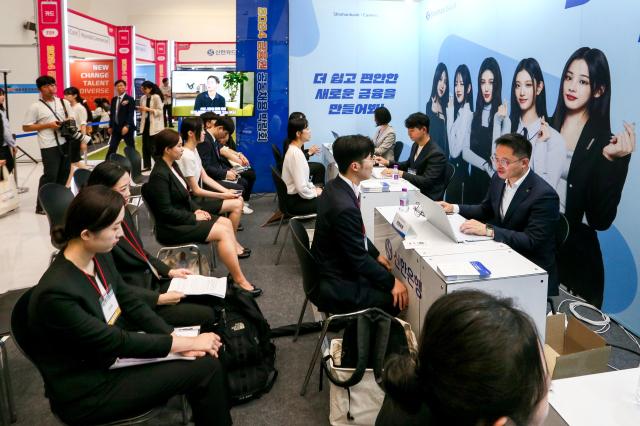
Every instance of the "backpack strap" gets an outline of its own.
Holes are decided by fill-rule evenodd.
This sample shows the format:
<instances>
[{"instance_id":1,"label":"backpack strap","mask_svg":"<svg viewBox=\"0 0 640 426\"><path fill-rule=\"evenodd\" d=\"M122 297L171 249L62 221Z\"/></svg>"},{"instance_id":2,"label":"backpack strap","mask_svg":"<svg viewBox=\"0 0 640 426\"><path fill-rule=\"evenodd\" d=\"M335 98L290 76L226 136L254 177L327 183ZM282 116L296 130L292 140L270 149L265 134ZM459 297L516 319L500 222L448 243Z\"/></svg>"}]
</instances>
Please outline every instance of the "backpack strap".
<instances>
[{"instance_id":1,"label":"backpack strap","mask_svg":"<svg viewBox=\"0 0 640 426\"><path fill-rule=\"evenodd\" d=\"M328 368L326 362L322 362L321 365L330 381L337 386L347 388L356 385L362 380L368 363L371 334L371 329L370 318L365 315L359 315L357 318L357 347L358 355L357 364L351 377L345 380L340 380L331 369Z\"/></svg>"}]
</instances>

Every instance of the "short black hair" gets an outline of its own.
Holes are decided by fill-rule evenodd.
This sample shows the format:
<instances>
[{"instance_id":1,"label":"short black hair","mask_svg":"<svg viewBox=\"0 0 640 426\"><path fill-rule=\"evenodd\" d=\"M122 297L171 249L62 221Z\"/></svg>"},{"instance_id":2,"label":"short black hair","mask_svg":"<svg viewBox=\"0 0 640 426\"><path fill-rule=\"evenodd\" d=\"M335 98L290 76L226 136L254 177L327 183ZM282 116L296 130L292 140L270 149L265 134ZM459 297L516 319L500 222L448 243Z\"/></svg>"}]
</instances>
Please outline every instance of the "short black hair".
<instances>
[{"instance_id":1,"label":"short black hair","mask_svg":"<svg viewBox=\"0 0 640 426\"><path fill-rule=\"evenodd\" d=\"M169 81L170 80L166 77L162 79L163 84L164 83Z\"/></svg>"},{"instance_id":2,"label":"short black hair","mask_svg":"<svg viewBox=\"0 0 640 426\"><path fill-rule=\"evenodd\" d=\"M219 78L217 76L213 75L209 75L207 78L207 80L211 79L212 78L216 80L217 84L221 83L220 82Z\"/></svg>"},{"instance_id":3,"label":"short black hair","mask_svg":"<svg viewBox=\"0 0 640 426\"><path fill-rule=\"evenodd\" d=\"M333 155L338 167L340 173L344 175L352 163L361 161L374 154L375 147L371 139L365 136L358 134L338 137L333 144Z\"/></svg>"},{"instance_id":4,"label":"short black hair","mask_svg":"<svg viewBox=\"0 0 640 426\"><path fill-rule=\"evenodd\" d=\"M430 122L429 117L425 114L421 112L417 112L408 116L405 121L405 126L407 129L416 128L421 128L425 127L428 133L429 127Z\"/></svg>"},{"instance_id":5,"label":"short black hair","mask_svg":"<svg viewBox=\"0 0 640 426\"><path fill-rule=\"evenodd\" d=\"M50 85L54 85L56 84L56 80L51 76L47 75L42 75L36 79L36 85L38 89L39 89L44 86Z\"/></svg>"},{"instance_id":6,"label":"short black hair","mask_svg":"<svg viewBox=\"0 0 640 426\"><path fill-rule=\"evenodd\" d=\"M287 132L288 134L288 140L291 142L297 138L297 132L301 132L308 127L308 120L303 117L298 117L296 118L290 118L288 122Z\"/></svg>"},{"instance_id":7,"label":"short black hair","mask_svg":"<svg viewBox=\"0 0 640 426\"><path fill-rule=\"evenodd\" d=\"M222 116L217 119L215 125L216 127L220 126L231 135L235 130L235 125L232 119L226 116Z\"/></svg>"},{"instance_id":8,"label":"short black hair","mask_svg":"<svg viewBox=\"0 0 640 426\"><path fill-rule=\"evenodd\" d=\"M500 146L498 145L509 147L513 150L514 155L519 158L531 158L532 150L532 146L529 140L522 135L518 133L508 133L499 137L495 142L496 146Z\"/></svg>"},{"instance_id":9,"label":"short black hair","mask_svg":"<svg viewBox=\"0 0 640 426\"><path fill-rule=\"evenodd\" d=\"M174 130L169 128L165 128L154 136L155 156L159 158L163 156L165 149L169 148L170 149L174 147L179 143L180 139L178 133Z\"/></svg>"},{"instance_id":10,"label":"short black hair","mask_svg":"<svg viewBox=\"0 0 640 426\"><path fill-rule=\"evenodd\" d=\"M208 111L201 114L200 113L200 117L205 125L209 122L218 120L220 116L214 112Z\"/></svg>"},{"instance_id":11,"label":"short black hair","mask_svg":"<svg viewBox=\"0 0 640 426\"><path fill-rule=\"evenodd\" d=\"M391 120L391 116L390 112L386 107L382 106L377 108L374 111L374 118L377 125L384 125L389 124Z\"/></svg>"},{"instance_id":12,"label":"short black hair","mask_svg":"<svg viewBox=\"0 0 640 426\"><path fill-rule=\"evenodd\" d=\"M126 87L127 85L126 81L122 79L119 79L115 81L114 86L116 86L120 83L123 83Z\"/></svg>"},{"instance_id":13,"label":"short black hair","mask_svg":"<svg viewBox=\"0 0 640 426\"><path fill-rule=\"evenodd\" d=\"M306 116L304 113L296 111L293 112L289 114L288 120L303 118L307 119L306 118Z\"/></svg>"},{"instance_id":14,"label":"short black hair","mask_svg":"<svg viewBox=\"0 0 640 426\"><path fill-rule=\"evenodd\" d=\"M203 124L201 117L187 117L182 120L180 128L180 134L184 144L188 139L188 132L192 131L197 141L199 141L202 132Z\"/></svg>"}]
</instances>

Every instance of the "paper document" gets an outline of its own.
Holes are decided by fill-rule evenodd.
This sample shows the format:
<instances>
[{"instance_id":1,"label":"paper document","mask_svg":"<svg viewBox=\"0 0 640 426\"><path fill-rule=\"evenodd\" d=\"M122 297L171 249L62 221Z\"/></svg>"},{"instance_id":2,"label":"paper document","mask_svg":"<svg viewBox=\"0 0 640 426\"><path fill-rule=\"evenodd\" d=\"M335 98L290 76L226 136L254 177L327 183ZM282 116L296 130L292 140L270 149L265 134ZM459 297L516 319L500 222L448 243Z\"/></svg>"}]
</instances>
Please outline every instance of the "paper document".
<instances>
[{"instance_id":1,"label":"paper document","mask_svg":"<svg viewBox=\"0 0 640 426\"><path fill-rule=\"evenodd\" d=\"M381 173L385 170L385 167L373 167L372 174L372 176L376 179L392 179L392 176L386 176Z\"/></svg>"},{"instance_id":2,"label":"paper document","mask_svg":"<svg viewBox=\"0 0 640 426\"><path fill-rule=\"evenodd\" d=\"M185 278L173 278L167 291L175 291L184 293L186 295L210 295L222 298L225 297L227 285L227 278L225 277L218 278L199 275L189 275Z\"/></svg>"},{"instance_id":3,"label":"paper document","mask_svg":"<svg viewBox=\"0 0 640 426\"><path fill-rule=\"evenodd\" d=\"M479 261L463 261L459 262L443 262L438 264L437 267L439 273L448 280L455 280L479 278L485 278L490 276L491 272Z\"/></svg>"},{"instance_id":4,"label":"paper document","mask_svg":"<svg viewBox=\"0 0 640 426\"><path fill-rule=\"evenodd\" d=\"M371 192L389 192L389 184L384 181L371 179L360 182L361 187L362 191L366 193Z\"/></svg>"},{"instance_id":5,"label":"paper document","mask_svg":"<svg viewBox=\"0 0 640 426\"><path fill-rule=\"evenodd\" d=\"M160 358L119 358L108 368L115 369L129 367L139 365L154 363L177 360L194 360L196 357L187 357L179 354L169 353L166 357ZM193 326L191 327L178 327L174 328L174 333L179 336L188 337L196 337L200 331L200 326Z\"/></svg>"}]
</instances>

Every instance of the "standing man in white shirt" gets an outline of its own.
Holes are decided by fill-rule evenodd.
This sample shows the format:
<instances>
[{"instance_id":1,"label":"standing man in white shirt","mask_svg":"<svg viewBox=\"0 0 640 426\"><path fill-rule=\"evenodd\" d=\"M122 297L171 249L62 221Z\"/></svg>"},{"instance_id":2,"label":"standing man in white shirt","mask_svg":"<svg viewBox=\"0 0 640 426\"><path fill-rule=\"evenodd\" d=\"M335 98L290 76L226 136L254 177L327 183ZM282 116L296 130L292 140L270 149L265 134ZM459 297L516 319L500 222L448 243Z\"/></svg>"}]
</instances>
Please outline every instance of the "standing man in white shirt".
<instances>
[{"instance_id":1,"label":"standing man in white shirt","mask_svg":"<svg viewBox=\"0 0 640 426\"><path fill-rule=\"evenodd\" d=\"M488 192L481 204L473 205L457 205L440 202L446 213L458 213L468 219L460 227L461 232L472 235L486 235L499 242L503 242L548 272L548 295L558 295L558 283L555 234L559 216L559 197L555 190L529 167L532 150L532 145L523 135L516 133L508 133L495 140L495 153L491 158L496 171L491 180Z\"/></svg>"},{"instance_id":2,"label":"standing man in white shirt","mask_svg":"<svg viewBox=\"0 0 640 426\"><path fill-rule=\"evenodd\" d=\"M26 132L37 132L38 143L40 148L43 167L43 174L39 181L38 191L44 184L52 182L64 185L70 172L69 149L66 139L60 133L60 128L63 122L69 118L71 107L68 101L64 99L56 98L56 82L53 77L45 75L37 78L35 82L40 93L40 98L30 106L26 113L22 128ZM36 214L46 214L37 198Z\"/></svg>"},{"instance_id":3,"label":"standing man in white shirt","mask_svg":"<svg viewBox=\"0 0 640 426\"><path fill-rule=\"evenodd\" d=\"M164 124L164 128L169 127L173 128L172 119L172 89L168 78L166 77L162 79L162 84L160 88L164 98L163 112Z\"/></svg>"}]
</instances>

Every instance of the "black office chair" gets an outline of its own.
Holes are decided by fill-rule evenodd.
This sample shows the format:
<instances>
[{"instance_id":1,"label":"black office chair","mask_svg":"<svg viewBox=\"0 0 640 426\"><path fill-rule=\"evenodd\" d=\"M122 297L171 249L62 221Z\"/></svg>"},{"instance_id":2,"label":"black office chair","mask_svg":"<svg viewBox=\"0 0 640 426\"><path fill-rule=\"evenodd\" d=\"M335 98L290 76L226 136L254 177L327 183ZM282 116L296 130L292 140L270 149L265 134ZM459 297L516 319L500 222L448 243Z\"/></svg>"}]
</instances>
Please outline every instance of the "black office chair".
<instances>
[{"instance_id":1,"label":"black office chair","mask_svg":"<svg viewBox=\"0 0 640 426\"><path fill-rule=\"evenodd\" d=\"M114 162L120 165L131 174L132 174L132 165L129 159L128 158L117 153L114 153L110 154L107 160L110 161Z\"/></svg>"},{"instance_id":2,"label":"black office chair","mask_svg":"<svg viewBox=\"0 0 640 426\"><path fill-rule=\"evenodd\" d=\"M10 338L9 331L0 332L0 424L4 425L6 424L15 423L17 420L17 415L11 382L9 361L6 346L6 341Z\"/></svg>"},{"instance_id":3,"label":"black office chair","mask_svg":"<svg viewBox=\"0 0 640 426\"><path fill-rule=\"evenodd\" d=\"M41 187L38 193L38 197L41 205L46 214L50 228L50 233L57 226L64 225L65 214L68 207L74 197L72 192L64 186L56 183L47 183ZM52 239L51 241L53 246L58 250L63 248Z\"/></svg>"},{"instance_id":4,"label":"black office chair","mask_svg":"<svg viewBox=\"0 0 640 426\"><path fill-rule=\"evenodd\" d=\"M91 173L91 170L87 169L77 168L74 172L73 176L74 182L79 192L87 183L89 177Z\"/></svg>"},{"instance_id":5,"label":"black office chair","mask_svg":"<svg viewBox=\"0 0 640 426\"><path fill-rule=\"evenodd\" d=\"M143 184L147 182L149 177L142 174L141 169L141 165L142 161L140 155L134 147L127 146L124 148L125 156L129 161L131 165L131 177L134 182L139 185Z\"/></svg>"},{"instance_id":6,"label":"black office chair","mask_svg":"<svg viewBox=\"0 0 640 426\"><path fill-rule=\"evenodd\" d=\"M570 230L570 226L568 221L566 217L563 213L560 213L557 223L555 236L556 244L556 250L560 251L560 248L564 245L568 238ZM548 296L547 301L551 308L551 312L554 314L557 312L552 299Z\"/></svg>"},{"instance_id":7,"label":"black office chair","mask_svg":"<svg viewBox=\"0 0 640 426\"><path fill-rule=\"evenodd\" d=\"M277 191L279 209L282 214L273 244L277 244L278 237L283 223L285 219L291 219L295 218L301 220L317 218L317 214L299 215L295 215L289 212L286 205L287 188L278 170L273 166L271 166L272 178ZM284 239L276 260L275 264L278 265L285 245L289 230L288 226L285 232Z\"/></svg>"},{"instance_id":8,"label":"black office chair","mask_svg":"<svg viewBox=\"0 0 640 426\"><path fill-rule=\"evenodd\" d=\"M404 145L404 143L400 141L396 141L394 147L394 161L397 162L398 162L402 153Z\"/></svg>"},{"instance_id":9,"label":"black office chair","mask_svg":"<svg viewBox=\"0 0 640 426\"><path fill-rule=\"evenodd\" d=\"M438 200L443 200L447 189L451 182L454 175L455 175L456 169L455 165L451 163L447 162L446 166L445 175L445 184L444 189Z\"/></svg>"},{"instance_id":10,"label":"black office chair","mask_svg":"<svg viewBox=\"0 0 640 426\"><path fill-rule=\"evenodd\" d=\"M275 144L271 144L272 152L278 171L281 172L282 170L284 158L280 150Z\"/></svg>"},{"instance_id":11,"label":"black office chair","mask_svg":"<svg viewBox=\"0 0 640 426\"><path fill-rule=\"evenodd\" d=\"M31 363L35 365L44 380L44 376L35 360L37 351L37 345L33 344L28 327L28 309L29 301L33 291L33 287L24 293L18 300L13 309L11 315L11 334L18 349ZM158 415L160 410L158 409L153 409L139 415L103 424L100 426L114 426L137 425L145 423Z\"/></svg>"}]
</instances>

